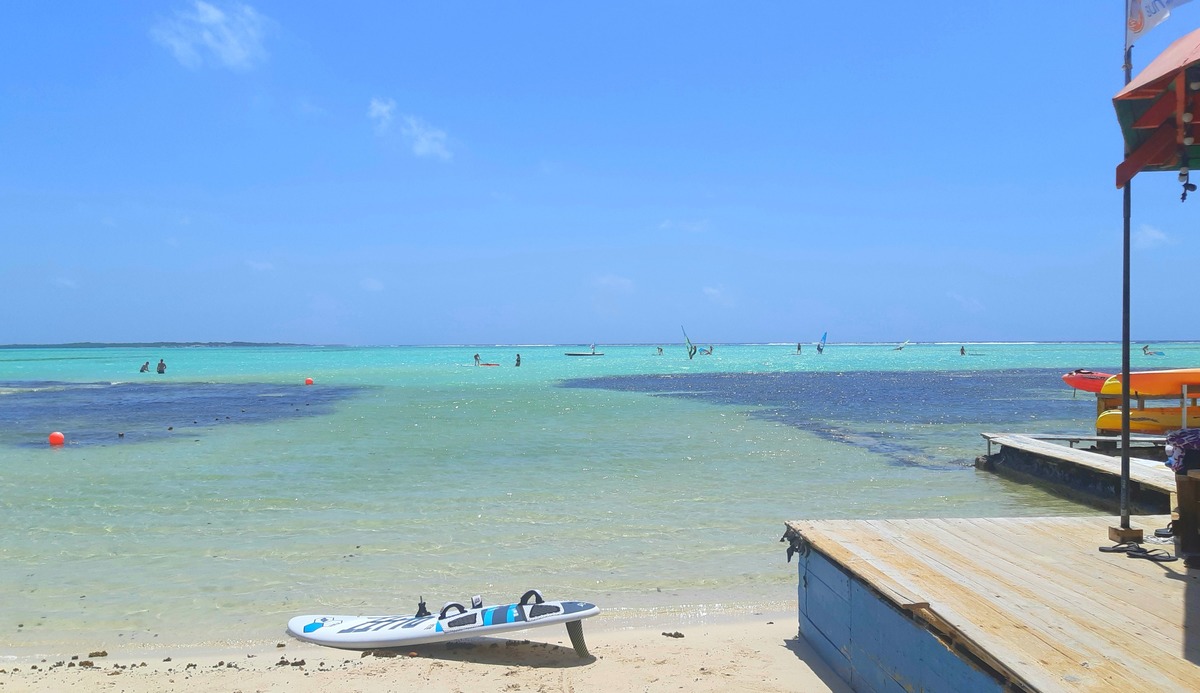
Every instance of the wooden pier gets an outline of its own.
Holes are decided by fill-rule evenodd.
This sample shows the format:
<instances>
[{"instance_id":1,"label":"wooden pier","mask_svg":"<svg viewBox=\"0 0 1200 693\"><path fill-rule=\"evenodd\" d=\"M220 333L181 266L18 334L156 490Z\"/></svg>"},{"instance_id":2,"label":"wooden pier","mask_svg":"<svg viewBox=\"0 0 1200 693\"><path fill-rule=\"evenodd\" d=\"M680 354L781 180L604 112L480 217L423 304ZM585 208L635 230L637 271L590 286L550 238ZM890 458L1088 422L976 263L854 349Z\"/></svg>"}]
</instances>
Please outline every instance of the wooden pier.
<instances>
[{"instance_id":1,"label":"wooden pier","mask_svg":"<svg viewBox=\"0 0 1200 693\"><path fill-rule=\"evenodd\" d=\"M1120 439L1109 436L1041 436L1012 434L982 433L988 445L988 454L978 459L975 466L1020 481L1034 483L1106 510L1119 512L1121 460L1108 454L1075 448L1074 444L1082 442L1109 443ZM1147 514L1169 513L1175 505L1172 496L1176 490L1174 474L1161 461L1130 455L1130 502L1132 512ZM1132 436L1131 444L1141 446L1138 455L1150 454L1160 449L1164 441L1163 436ZM1053 440L1063 441L1069 445L1055 444Z\"/></svg>"},{"instance_id":2,"label":"wooden pier","mask_svg":"<svg viewBox=\"0 0 1200 693\"><path fill-rule=\"evenodd\" d=\"M788 521L789 556L799 553L799 617L801 634L856 691L968 690L1077 691L1195 691L1200 683L1200 571L1187 569L1182 561L1160 562L1097 550L1110 544L1106 535L1113 517ZM1134 517L1134 523L1150 529L1167 525L1169 515ZM1144 544L1148 548L1174 549L1170 544Z\"/></svg>"}]
</instances>

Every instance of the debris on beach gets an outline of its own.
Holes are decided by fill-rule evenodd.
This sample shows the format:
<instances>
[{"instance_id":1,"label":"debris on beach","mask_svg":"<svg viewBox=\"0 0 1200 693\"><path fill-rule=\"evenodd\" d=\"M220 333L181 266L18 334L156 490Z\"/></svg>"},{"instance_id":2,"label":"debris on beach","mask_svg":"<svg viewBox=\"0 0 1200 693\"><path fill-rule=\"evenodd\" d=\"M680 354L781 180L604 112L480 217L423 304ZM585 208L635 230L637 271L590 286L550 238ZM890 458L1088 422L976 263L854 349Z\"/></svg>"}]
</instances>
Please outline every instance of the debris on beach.
<instances>
[{"instance_id":1,"label":"debris on beach","mask_svg":"<svg viewBox=\"0 0 1200 693\"><path fill-rule=\"evenodd\" d=\"M663 632L662 635L667 637L676 638L681 638L685 637L684 634L678 631L672 632Z\"/></svg>"}]
</instances>

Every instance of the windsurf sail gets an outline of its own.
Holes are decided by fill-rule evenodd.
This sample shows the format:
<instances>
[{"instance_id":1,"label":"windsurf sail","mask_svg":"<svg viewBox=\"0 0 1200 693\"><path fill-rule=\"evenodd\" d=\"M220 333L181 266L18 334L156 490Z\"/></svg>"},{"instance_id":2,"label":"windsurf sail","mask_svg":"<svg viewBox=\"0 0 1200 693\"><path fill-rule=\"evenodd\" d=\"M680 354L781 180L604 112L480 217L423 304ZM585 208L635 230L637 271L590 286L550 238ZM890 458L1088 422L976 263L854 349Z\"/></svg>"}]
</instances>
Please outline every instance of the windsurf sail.
<instances>
[{"instance_id":1,"label":"windsurf sail","mask_svg":"<svg viewBox=\"0 0 1200 693\"><path fill-rule=\"evenodd\" d=\"M901 350L911 342L909 340L905 340L905 341L893 349L898 351Z\"/></svg>"},{"instance_id":2,"label":"windsurf sail","mask_svg":"<svg viewBox=\"0 0 1200 693\"><path fill-rule=\"evenodd\" d=\"M817 353L823 353L827 338L827 331L822 333L822 335L817 345Z\"/></svg>"},{"instance_id":3,"label":"windsurf sail","mask_svg":"<svg viewBox=\"0 0 1200 693\"><path fill-rule=\"evenodd\" d=\"M689 358L692 359L697 352L697 348L691 343L690 339L687 334L685 329L681 325L681 329L685 338L686 346Z\"/></svg>"}]
</instances>

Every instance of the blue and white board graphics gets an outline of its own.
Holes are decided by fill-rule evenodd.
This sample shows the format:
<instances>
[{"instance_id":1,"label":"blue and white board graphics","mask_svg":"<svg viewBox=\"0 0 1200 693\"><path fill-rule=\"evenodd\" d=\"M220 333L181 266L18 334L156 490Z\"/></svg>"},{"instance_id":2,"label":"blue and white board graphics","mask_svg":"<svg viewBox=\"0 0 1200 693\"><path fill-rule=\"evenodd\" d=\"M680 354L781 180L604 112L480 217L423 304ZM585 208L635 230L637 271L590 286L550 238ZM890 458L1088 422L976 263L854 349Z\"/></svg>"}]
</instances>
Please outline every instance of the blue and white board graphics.
<instances>
[{"instance_id":1,"label":"blue and white board graphics","mask_svg":"<svg viewBox=\"0 0 1200 693\"><path fill-rule=\"evenodd\" d=\"M416 615L365 616L317 615L296 616L288 621L287 632L297 639L322 645L347 649L371 649L433 643L556 624L565 623L574 647L581 657L589 657L583 640L580 620L599 614L600 610L595 604L577 601L546 601L538 590L530 590L516 603L494 606L483 606L479 597L473 598L471 609L455 602L447 603L437 615L428 613L422 600Z\"/></svg>"}]
</instances>

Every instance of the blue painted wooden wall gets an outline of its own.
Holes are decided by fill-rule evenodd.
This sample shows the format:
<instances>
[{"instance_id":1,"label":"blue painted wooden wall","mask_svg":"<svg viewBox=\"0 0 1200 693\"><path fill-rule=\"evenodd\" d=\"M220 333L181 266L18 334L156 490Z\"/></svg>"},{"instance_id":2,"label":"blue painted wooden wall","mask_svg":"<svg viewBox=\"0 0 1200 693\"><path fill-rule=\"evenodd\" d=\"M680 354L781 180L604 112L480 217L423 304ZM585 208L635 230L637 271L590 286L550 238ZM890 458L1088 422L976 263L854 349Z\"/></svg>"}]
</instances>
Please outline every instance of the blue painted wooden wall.
<instances>
[{"instance_id":1,"label":"blue painted wooden wall","mask_svg":"<svg viewBox=\"0 0 1200 693\"><path fill-rule=\"evenodd\" d=\"M858 693L975 692L1004 691L1002 682L957 655L930 632L815 550L800 556L798 597L800 633L829 665Z\"/></svg>"}]
</instances>

